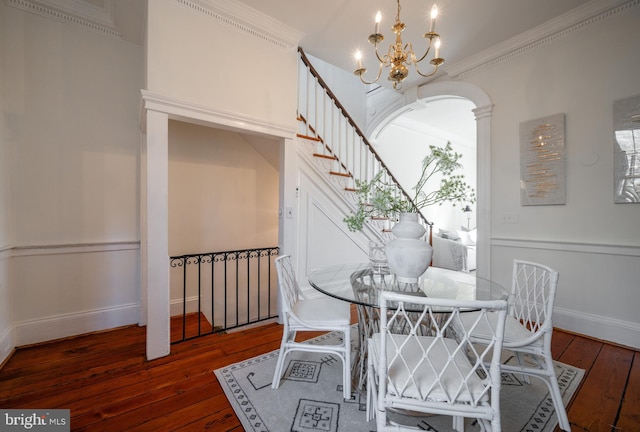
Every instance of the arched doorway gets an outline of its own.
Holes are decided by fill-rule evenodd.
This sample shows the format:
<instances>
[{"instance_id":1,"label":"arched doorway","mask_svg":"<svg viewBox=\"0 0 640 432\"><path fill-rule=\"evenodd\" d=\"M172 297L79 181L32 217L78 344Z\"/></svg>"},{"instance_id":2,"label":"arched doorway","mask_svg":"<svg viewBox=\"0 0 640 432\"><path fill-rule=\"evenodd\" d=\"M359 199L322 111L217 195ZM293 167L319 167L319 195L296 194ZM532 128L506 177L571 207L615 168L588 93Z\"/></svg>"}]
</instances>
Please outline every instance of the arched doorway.
<instances>
[{"instance_id":1,"label":"arched doorway","mask_svg":"<svg viewBox=\"0 0 640 432\"><path fill-rule=\"evenodd\" d=\"M443 149L449 142L454 151L462 155L459 161L462 165L465 182L476 190L476 122L472 111L475 107L471 101L457 96L443 96L417 102L387 123L371 140L378 153L406 191L413 195L413 188L419 179L421 172L421 162L430 152L429 146L434 145ZM460 205L447 202L442 205L430 206L422 210L424 215L433 224L435 229L458 230L463 226L475 227L475 203L468 201ZM461 211L466 205L473 210L467 214ZM438 179L433 179L433 187ZM474 219L466 220L468 215Z\"/></svg>"},{"instance_id":2,"label":"arched doorway","mask_svg":"<svg viewBox=\"0 0 640 432\"><path fill-rule=\"evenodd\" d=\"M448 101L453 104L459 102L461 107L467 106L471 110L475 125L475 141L476 145L475 164L475 185L477 200L474 210L476 225L478 229L477 246L477 271L479 276L490 278L491 250L490 246L491 232L490 208L491 204L491 174L490 121L492 109L491 101L485 92L472 84L452 81L447 81L426 85L418 88L417 97L415 101L400 108L374 126L372 130L371 139L375 146L377 136L382 135L384 128L400 120L401 124L404 116L408 114L410 119L413 112L418 112L428 105L437 105L439 101ZM441 123L451 121L440 118ZM466 215L463 220L466 224Z\"/></svg>"}]
</instances>

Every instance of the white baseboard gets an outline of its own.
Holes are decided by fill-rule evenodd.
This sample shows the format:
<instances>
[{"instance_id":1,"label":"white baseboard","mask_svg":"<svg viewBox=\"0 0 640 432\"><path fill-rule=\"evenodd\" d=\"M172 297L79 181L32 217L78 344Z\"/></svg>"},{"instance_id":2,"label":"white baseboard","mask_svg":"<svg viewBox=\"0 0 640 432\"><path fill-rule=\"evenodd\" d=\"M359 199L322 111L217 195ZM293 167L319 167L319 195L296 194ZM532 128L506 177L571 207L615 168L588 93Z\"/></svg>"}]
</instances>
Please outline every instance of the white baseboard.
<instances>
[{"instance_id":1,"label":"white baseboard","mask_svg":"<svg viewBox=\"0 0 640 432\"><path fill-rule=\"evenodd\" d=\"M4 362L15 349L15 330L13 326L9 326L0 336L0 365Z\"/></svg>"},{"instance_id":2,"label":"white baseboard","mask_svg":"<svg viewBox=\"0 0 640 432\"><path fill-rule=\"evenodd\" d=\"M640 349L640 324L613 319L596 315L586 314L566 309L554 308L553 322L554 327L601 340L629 347L637 350Z\"/></svg>"},{"instance_id":3,"label":"white baseboard","mask_svg":"<svg viewBox=\"0 0 640 432\"><path fill-rule=\"evenodd\" d=\"M21 346L99 331L138 323L140 305L135 303L106 308L54 316L38 319L24 321L15 323L15 346Z\"/></svg>"},{"instance_id":4,"label":"white baseboard","mask_svg":"<svg viewBox=\"0 0 640 432\"><path fill-rule=\"evenodd\" d=\"M177 300L171 300L170 305L170 316L177 316L183 314L183 302L181 298ZM198 296L193 296L186 299L186 314L198 312Z\"/></svg>"}]
</instances>

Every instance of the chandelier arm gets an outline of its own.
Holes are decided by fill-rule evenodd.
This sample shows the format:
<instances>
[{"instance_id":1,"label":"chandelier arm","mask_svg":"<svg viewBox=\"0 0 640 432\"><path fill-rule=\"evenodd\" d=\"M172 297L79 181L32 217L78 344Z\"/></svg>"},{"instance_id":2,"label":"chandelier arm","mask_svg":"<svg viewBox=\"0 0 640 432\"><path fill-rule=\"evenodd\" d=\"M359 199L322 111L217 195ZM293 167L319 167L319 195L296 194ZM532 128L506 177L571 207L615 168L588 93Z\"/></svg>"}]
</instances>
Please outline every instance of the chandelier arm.
<instances>
[{"instance_id":1,"label":"chandelier arm","mask_svg":"<svg viewBox=\"0 0 640 432\"><path fill-rule=\"evenodd\" d=\"M380 63L378 73L375 79L371 81L366 81L363 77L363 73L359 73L358 75L362 83L363 82L365 84L372 84L378 81L381 76L382 71L383 67L382 63Z\"/></svg>"},{"instance_id":2,"label":"chandelier arm","mask_svg":"<svg viewBox=\"0 0 640 432\"><path fill-rule=\"evenodd\" d=\"M382 57L379 55L378 48L378 43L374 44L374 50L376 57L378 60L381 66L380 66L382 69L382 64L387 65L390 63L388 54ZM380 77L380 72L379 75Z\"/></svg>"},{"instance_id":3,"label":"chandelier arm","mask_svg":"<svg viewBox=\"0 0 640 432\"><path fill-rule=\"evenodd\" d=\"M420 76L425 77L429 77L433 75L437 72L439 65L440 64L435 64L433 65L434 67L432 72L428 74L423 74L419 69L417 64L418 63L414 64L415 70Z\"/></svg>"},{"instance_id":4,"label":"chandelier arm","mask_svg":"<svg viewBox=\"0 0 640 432\"><path fill-rule=\"evenodd\" d=\"M424 54L417 60L415 64L419 63L420 62L426 58L430 51L432 46L433 39L429 38L429 44Z\"/></svg>"}]
</instances>

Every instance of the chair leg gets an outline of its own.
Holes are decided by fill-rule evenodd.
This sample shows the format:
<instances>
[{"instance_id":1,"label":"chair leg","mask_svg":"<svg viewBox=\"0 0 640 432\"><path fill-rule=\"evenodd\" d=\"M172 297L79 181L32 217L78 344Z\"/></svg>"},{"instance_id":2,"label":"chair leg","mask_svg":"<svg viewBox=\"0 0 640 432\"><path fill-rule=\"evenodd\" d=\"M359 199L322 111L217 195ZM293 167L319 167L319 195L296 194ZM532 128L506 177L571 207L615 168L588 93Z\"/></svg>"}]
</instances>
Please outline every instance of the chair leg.
<instances>
[{"instance_id":1,"label":"chair leg","mask_svg":"<svg viewBox=\"0 0 640 432\"><path fill-rule=\"evenodd\" d=\"M369 421L376 417L377 405L377 384L375 380L376 374L371 353L369 351L367 361L367 371L368 371L366 379L367 391L367 408L366 415L367 421Z\"/></svg>"},{"instance_id":2,"label":"chair leg","mask_svg":"<svg viewBox=\"0 0 640 432\"><path fill-rule=\"evenodd\" d=\"M545 360L545 368L548 374L546 378L550 391L554 405L560 429L567 432L571 432L571 429L567 414L563 402L562 397L555 372L552 359L550 355L545 355L544 362Z\"/></svg>"},{"instance_id":3,"label":"chair leg","mask_svg":"<svg viewBox=\"0 0 640 432\"><path fill-rule=\"evenodd\" d=\"M285 358L288 352L287 345L290 337L290 333L287 327L285 326L283 333L281 344L275 369L271 387L274 389L278 389L282 375L282 371Z\"/></svg>"},{"instance_id":4,"label":"chair leg","mask_svg":"<svg viewBox=\"0 0 640 432\"><path fill-rule=\"evenodd\" d=\"M281 347L279 353L272 383L271 388L274 389L278 389L282 375L283 371L282 371L284 363L285 358L287 353L285 348Z\"/></svg>"},{"instance_id":5,"label":"chair leg","mask_svg":"<svg viewBox=\"0 0 640 432\"><path fill-rule=\"evenodd\" d=\"M524 360L523 359L523 354L519 352L516 352L516 358L518 366L523 367ZM525 383L530 384L530 377L527 375L522 373L521 378Z\"/></svg>"},{"instance_id":6,"label":"chair leg","mask_svg":"<svg viewBox=\"0 0 640 432\"><path fill-rule=\"evenodd\" d=\"M349 326L344 332L344 349L345 347L343 370L343 395L345 399L349 400L351 397L352 388L351 390L351 351L350 340L351 332Z\"/></svg>"},{"instance_id":7,"label":"chair leg","mask_svg":"<svg viewBox=\"0 0 640 432\"><path fill-rule=\"evenodd\" d=\"M457 416L453 416L453 430L457 432L464 432L464 417Z\"/></svg>"}]
</instances>

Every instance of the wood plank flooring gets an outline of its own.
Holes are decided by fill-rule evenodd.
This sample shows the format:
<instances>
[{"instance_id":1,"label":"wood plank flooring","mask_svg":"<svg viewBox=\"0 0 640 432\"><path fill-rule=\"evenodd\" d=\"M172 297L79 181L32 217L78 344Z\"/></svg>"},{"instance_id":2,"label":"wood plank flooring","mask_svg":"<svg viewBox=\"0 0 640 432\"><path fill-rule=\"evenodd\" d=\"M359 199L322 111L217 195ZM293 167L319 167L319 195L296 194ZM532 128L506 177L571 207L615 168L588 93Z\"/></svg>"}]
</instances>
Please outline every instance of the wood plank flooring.
<instances>
[{"instance_id":1,"label":"wood plank flooring","mask_svg":"<svg viewBox=\"0 0 640 432\"><path fill-rule=\"evenodd\" d=\"M71 427L73 431L239 431L243 430L212 371L223 366L279 348L282 326L273 323L228 334L215 334L174 345L169 356L151 361L145 360L145 329L134 326L18 349L0 371L0 408L62 408L71 410ZM568 416L574 432L625 432L640 431L640 352L556 330L553 340L554 359L585 369L585 377L568 410ZM181 324L176 322L176 332L181 332Z\"/></svg>"}]
</instances>

